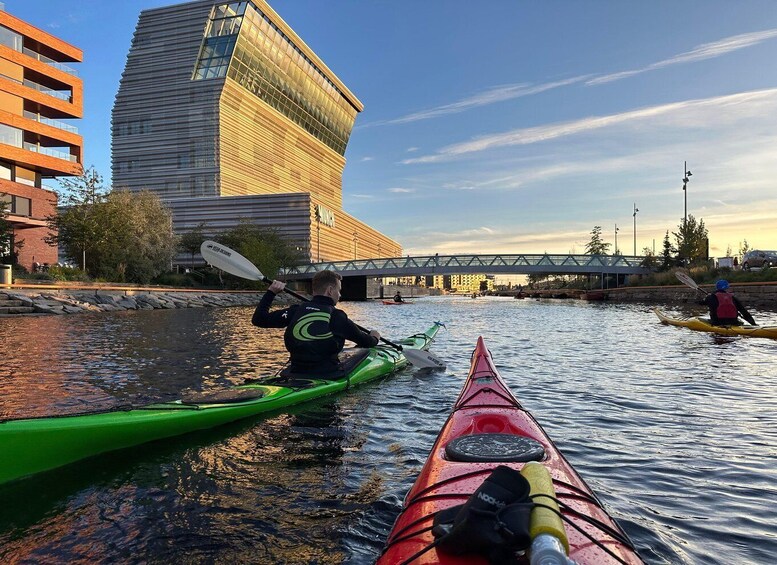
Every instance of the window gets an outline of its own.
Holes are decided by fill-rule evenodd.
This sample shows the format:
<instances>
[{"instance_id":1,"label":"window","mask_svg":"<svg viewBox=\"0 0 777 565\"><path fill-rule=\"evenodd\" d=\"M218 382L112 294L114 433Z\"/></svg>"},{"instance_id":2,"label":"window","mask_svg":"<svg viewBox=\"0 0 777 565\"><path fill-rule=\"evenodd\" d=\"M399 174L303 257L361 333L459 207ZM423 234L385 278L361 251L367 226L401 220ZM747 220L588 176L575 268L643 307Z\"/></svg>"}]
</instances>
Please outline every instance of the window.
<instances>
[{"instance_id":1,"label":"window","mask_svg":"<svg viewBox=\"0 0 777 565\"><path fill-rule=\"evenodd\" d=\"M9 163L0 162L0 179L8 180L12 180L12 167Z\"/></svg>"},{"instance_id":2,"label":"window","mask_svg":"<svg viewBox=\"0 0 777 565\"><path fill-rule=\"evenodd\" d=\"M4 45L21 53L23 46L23 39L21 35L3 26L0 26L0 44Z\"/></svg>"},{"instance_id":3,"label":"window","mask_svg":"<svg viewBox=\"0 0 777 565\"><path fill-rule=\"evenodd\" d=\"M16 147L22 147L23 135L22 130L2 124L0 124L0 143L2 143Z\"/></svg>"},{"instance_id":4,"label":"window","mask_svg":"<svg viewBox=\"0 0 777 565\"><path fill-rule=\"evenodd\" d=\"M12 213L13 213L19 216L31 216L31 199L21 197L17 196L13 196L12 209Z\"/></svg>"},{"instance_id":5,"label":"window","mask_svg":"<svg viewBox=\"0 0 777 565\"><path fill-rule=\"evenodd\" d=\"M0 193L0 201L3 201L9 204L7 208L8 213L20 216L24 216L28 217L31 216L31 199L26 198L5 193Z\"/></svg>"}]
</instances>

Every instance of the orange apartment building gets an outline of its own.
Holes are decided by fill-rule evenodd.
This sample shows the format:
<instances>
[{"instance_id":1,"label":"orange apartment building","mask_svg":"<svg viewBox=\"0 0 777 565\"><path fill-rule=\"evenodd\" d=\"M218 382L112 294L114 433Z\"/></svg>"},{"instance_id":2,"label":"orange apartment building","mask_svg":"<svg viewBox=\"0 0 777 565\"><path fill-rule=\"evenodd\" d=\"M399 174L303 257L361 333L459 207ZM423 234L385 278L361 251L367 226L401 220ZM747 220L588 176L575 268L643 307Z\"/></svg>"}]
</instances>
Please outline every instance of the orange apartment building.
<instances>
[{"instance_id":1,"label":"orange apartment building","mask_svg":"<svg viewBox=\"0 0 777 565\"><path fill-rule=\"evenodd\" d=\"M45 218L56 212L57 194L43 187L42 180L55 177L78 175L82 168L82 138L74 126L62 120L78 119L83 117L83 86L75 71L66 64L84 60L81 50L5 12L0 3L0 199L7 201L8 220L14 229L12 249L0 249L0 263L14 262L31 271L34 262L52 264L57 262L58 247L49 245L43 240L49 233Z\"/></svg>"}]
</instances>

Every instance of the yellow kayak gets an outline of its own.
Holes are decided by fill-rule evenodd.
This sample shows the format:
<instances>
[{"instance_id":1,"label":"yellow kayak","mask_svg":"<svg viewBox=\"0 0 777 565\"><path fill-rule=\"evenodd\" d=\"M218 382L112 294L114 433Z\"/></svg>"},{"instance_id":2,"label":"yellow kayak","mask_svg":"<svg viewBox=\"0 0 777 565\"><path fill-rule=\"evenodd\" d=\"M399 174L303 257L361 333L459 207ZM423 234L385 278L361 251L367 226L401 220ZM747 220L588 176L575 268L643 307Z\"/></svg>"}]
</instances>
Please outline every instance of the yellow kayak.
<instances>
[{"instance_id":1,"label":"yellow kayak","mask_svg":"<svg viewBox=\"0 0 777 565\"><path fill-rule=\"evenodd\" d=\"M708 332L728 336L738 336L759 337L777 339L777 326L762 326L752 325L730 326L717 326L710 323L709 319L696 317L682 318L673 318L654 307L654 311L662 323L665 324L684 327L696 331Z\"/></svg>"}]
</instances>

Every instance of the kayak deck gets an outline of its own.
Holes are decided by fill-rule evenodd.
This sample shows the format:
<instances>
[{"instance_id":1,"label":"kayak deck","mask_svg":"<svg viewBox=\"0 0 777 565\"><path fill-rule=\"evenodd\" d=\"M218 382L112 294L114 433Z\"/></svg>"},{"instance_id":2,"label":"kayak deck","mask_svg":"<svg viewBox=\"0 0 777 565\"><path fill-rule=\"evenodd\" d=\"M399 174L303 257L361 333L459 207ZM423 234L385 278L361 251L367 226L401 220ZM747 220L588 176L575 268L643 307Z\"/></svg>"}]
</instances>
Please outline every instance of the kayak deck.
<instances>
[{"instance_id":1,"label":"kayak deck","mask_svg":"<svg viewBox=\"0 0 777 565\"><path fill-rule=\"evenodd\" d=\"M305 378L286 383L274 378L267 384L256 382L222 390L224 399L210 393L203 396L205 401L199 403L186 399L131 408L84 414L0 421L0 451L3 455L3 464L0 468L0 484L9 481L65 465L91 456L156 440L214 427L248 417L289 407L382 377L406 366L408 362L402 353L391 347L380 345L370 349L364 358L343 378L336 380ZM425 332L411 336L399 342L404 348L427 350L441 326L436 323Z\"/></svg>"},{"instance_id":2,"label":"kayak deck","mask_svg":"<svg viewBox=\"0 0 777 565\"><path fill-rule=\"evenodd\" d=\"M777 326L754 326L750 325L732 326L717 326L710 323L709 319L696 317L678 318L671 317L657 308L652 309L663 324L687 328L696 331L707 332L727 336L736 336L757 337L777 339Z\"/></svg>"},{"instance_id":3,"label":"kayak deck","mask_svg":"<svg viewBox=\"0 0 777 565\"><path fill-rule=\"evenodd\" d=\"M469 565L484 565L488 563L486 556L469 553L455 556L438 550L431 529L435 515L451 507L464 504L498 465L505 465L520 471L528 463L504 457L504 446L512 439L516 443L540 443L542 449L531 454L532 460L537 461L549 471L563 517L570 548L569 557L579 564L642 563L627 535L607 513L597 497L564 457L536 420L518 402L499 375L481 338L474 353L469 376L415 483L406 496L402 510L394 525L378 563L384 565L395 563ZM494 450L491 454L484 450L481 461L463 461L451 448L462 444L461 439L474 441L478 437L493 438ZM525 556L516 558L516 563L529 563Z\"/></svg>"}]
</instances>

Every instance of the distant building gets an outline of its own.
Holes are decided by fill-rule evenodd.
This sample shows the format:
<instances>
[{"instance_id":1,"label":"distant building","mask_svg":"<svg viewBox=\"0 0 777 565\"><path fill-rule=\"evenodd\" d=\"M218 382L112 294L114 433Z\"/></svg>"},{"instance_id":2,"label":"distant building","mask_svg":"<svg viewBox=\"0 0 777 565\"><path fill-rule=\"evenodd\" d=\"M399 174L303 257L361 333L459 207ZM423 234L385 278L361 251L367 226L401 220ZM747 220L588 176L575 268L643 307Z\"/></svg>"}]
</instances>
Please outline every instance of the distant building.
<instances>
[{"instance_id":1,"label":"distant building","mask_svg":"<svg viewBox=\"0 0 777 565\"><path fill-rule=\"evenodd\" d=\"M49 233L45 219L56 212L57 194L43 187L42 180L49 178L81 174L83 139L72 124L61 120L83 117L83 86L74 69L65 64L84 60L81 50L5 12L0 3L0 198L9 203L7 220L12 224L14 241L11 249L0 249L0 257L5 263L21 241L16 262L31 271L34 263L57 263L57 247L46 244L44 239Z\"/></svg>"},{"instance_id":2,"label":"distant building","mask_svg":"<svg viewBox=\"0 0 777 565\"><path fill-rule=\"evenodd\" d=\"M452 275L431 275L426 277L426 286L430 288L436 288L452 292L463 293L469 293L494 290L494 276L483 274L456 274Z\"/></svg>"},{"instance_id":3,"label":"distant building","mask_svg":"<svg viewBox=\"0 0 777 565\"><path fill-rule=\"evenodd\" d=\"M355 119L364 106L355 96L264 0L229 2L200 0L141 12L113 110L112 169L114 187L155 191L172 209L175 232L185 232L205 222L205 233L216 233L235 225L242 219L275 228L314 262L401 255L401 245L342 211L342 175L345 164L344 154Z\"/></svg>"}]
</instances>

